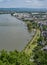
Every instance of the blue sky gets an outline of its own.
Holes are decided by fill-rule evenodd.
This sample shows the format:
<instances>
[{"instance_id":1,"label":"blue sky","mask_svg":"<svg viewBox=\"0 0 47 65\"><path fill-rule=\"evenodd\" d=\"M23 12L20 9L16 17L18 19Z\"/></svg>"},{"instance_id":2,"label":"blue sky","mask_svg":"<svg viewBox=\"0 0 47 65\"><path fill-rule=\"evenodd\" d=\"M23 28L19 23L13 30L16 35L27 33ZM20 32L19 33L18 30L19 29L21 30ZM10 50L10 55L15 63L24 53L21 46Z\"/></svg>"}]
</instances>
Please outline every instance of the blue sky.
<instances>
[{"instance_id":1,"label":"blue sky","mask_svg":"<svg viewBox=\"0 0 47 65\"><path fill-rule=\"evenodd\" d=\"M47 8L47 0L0 0L0 8L23 8L21 7L28 8Z\"/></svg>"}]
</instances>

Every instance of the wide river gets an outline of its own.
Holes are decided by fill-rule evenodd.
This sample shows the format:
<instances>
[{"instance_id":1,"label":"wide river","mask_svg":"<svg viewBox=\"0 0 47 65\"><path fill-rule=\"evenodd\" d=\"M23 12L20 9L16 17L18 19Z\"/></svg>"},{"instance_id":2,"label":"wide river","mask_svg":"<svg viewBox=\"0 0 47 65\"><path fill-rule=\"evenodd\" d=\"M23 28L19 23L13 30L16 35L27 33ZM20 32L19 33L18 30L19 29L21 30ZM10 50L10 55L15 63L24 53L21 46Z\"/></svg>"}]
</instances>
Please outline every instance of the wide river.
<instances>
[{"instance_id":1,"label":"wide river","mask_svg":"<svg viewBox=\"0 0 47 65\"><path fill-rule=\"evenodd\" d=\"M30 33L28 32L26 24L24 22L17 19L15 18L17 17L14 17L9 14L1 14L0 17L0 50L5 49L6 50L10 50L8 51L12 50L16 50L14 49L21 51L26 45L31 38L33 33L33 31Z\"/></svg>"}]
</instances>

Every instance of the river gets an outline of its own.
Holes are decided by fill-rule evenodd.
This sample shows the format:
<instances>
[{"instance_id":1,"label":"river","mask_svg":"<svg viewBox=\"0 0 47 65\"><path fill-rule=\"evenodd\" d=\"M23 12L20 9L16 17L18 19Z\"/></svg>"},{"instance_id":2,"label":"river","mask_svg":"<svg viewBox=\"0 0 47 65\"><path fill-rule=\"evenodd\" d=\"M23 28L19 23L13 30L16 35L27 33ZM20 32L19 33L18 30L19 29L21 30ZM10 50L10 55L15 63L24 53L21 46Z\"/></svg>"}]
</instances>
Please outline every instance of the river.
<instances>
[{"instance_id":1,"label":"river","mask_svg":"<svg viewBox=\"0 0 47 65\"><path fill-rule=\"evenodd\" d=\"M24 22L17 19L15 18L17 17L14 17L9 14L0 14L0 50L4 49L9 51L13 50L17 49L16 50L20 51L25 47L28 42L32 37L33 30L31 33L28 32L26 24Z\"/></svg>"}]
</instances>

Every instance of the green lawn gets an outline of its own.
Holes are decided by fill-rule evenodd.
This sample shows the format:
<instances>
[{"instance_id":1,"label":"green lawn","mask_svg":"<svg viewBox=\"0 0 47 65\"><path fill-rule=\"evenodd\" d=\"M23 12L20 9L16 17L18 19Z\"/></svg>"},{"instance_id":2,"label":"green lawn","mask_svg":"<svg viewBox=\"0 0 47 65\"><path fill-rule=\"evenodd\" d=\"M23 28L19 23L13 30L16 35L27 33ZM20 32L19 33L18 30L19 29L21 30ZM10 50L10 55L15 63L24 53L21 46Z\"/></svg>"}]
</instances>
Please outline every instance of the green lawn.
<instances>
[{"instance_id":1,"label":"green lawn","mask_svg":"<svg viewBox=\"0 0 47 65\"><path fill-rule=\"evenodd\" d=\"M33 38L28 44L23 51L24 52L26 52L24 53L30 56L32 54L32 50L37 46L37 41L40 36L40 29L39 31L37 28L36 33Z\"/></svg>"}]
</instances>

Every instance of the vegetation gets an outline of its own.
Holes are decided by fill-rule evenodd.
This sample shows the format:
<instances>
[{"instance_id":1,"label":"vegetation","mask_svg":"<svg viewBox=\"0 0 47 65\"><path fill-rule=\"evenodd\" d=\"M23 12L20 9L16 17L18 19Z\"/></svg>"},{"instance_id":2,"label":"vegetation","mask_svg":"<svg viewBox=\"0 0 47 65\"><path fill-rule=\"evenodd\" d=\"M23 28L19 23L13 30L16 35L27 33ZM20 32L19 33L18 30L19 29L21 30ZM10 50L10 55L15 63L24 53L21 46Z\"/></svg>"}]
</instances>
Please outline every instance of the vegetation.
<instances>
[{"instance_id":1,"label":"vegetation","mask_svg":"<svg viewBox=\"0 0 47 65\"><path fill-rule=\"evenodd\" d=\"M42 36L40 36L40 37L37 41L37 46L34 48L33 53L34 54L33 57L34 61L36 64L37 65L47 65L47 51L42 49L44 48L43 47L46 45L42 45L42 40L44 40Z\"/></svg>"},{"instance_id":2,"label":"vegetation","mask_svg":"<svg viewBox=\"0 0 47 65\"><path fill-rule=\"evenodd\" d=\"M34 61L36 64L37 65L47 65L47 51L41 50L42 47L40 45L38 46L34 49Z\"/></svg>"},{"instance_id":3,"label":"vegetation","mask_svg":"<svg viewBox=\"0 0 47 65\"><path fill-rule=\"evenodd\" d=\"M28 31L31 32L32 28L32 26L31 22L28 21L26 24L27 24Z\"/></svg>"},{"instance_id":4,"label":"vegetation","mask_svg":"<svg viewBox=\"0 0 47 65\"><path fill-rule=\"evenodd\" d=\"M34 40L30 41L30 43L27 45L27 47L25 47L24 51L27 55L30 55L31 58L31 62L32 62L32 59L34 63L35 63L36 65L47 65L47 51L41 50L43 48L43 45L41 45L42 44L42 41L46 41L46 45L47 45L47 41L46 40L44 40L44 37L43 37L40 35L40 37L39 36L36 36L36 39L34 39L34 37L33 38ZM30 22L30 25L29 25L29 23L28 24L29 26L26 26L34 29L34 28L37 29L41 31L41 28L42 28L42 30L44 30L44 31L47 30L47 26L44 25L40 27L37 23L28 21ZM39 38L37 39L37 37L39 37ZM39 34L39 31L38 34ZM31 27L30 26L31 25ZM38 40L36 41L36 40ZM32 42L32 41L34 41ZM34 57L32 58L32 57ZM26 22L27 23L27 22ZM45 45L44 45L45 46Z\"/></svg>"},{"instance_id":5,"label":"vegetation","mask_svg":"<svg viewBox=\"0 0 47 65\"><path fill-rule=\"evenodd\" d=\"M33 38L25 48L23 51L24 52L28 55L30 56L32 54L32 50L37 46L37 41L40 36L40 32L41 31L37 30L35 36Z\"/></svg>"},{"instance_id":6,"label":"vegetation","mask_svg":"<svg viewBox=\"0 0 47 65\"><path fill-rule=\"evenodd\" d=\"M46 30L47 28L47 26L45 25L43 25L43 30Z\"/></svg>"},{"instance_id":7,"label":"vegetation","mask_svg":"<svg viewBox=\"0 0 47 65\"><path fill-rule=\"evenodd\" d=\"M31 61L30 63L29 56L24 53L16 51L16 50L12 52L13 51L8 52L3 50L1 51L0 52L0 65L32 65L30 64L34 65Z\"/></svg>"}]
</instances>

